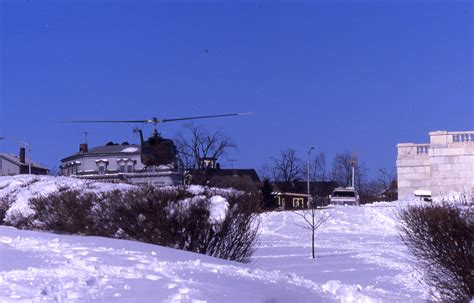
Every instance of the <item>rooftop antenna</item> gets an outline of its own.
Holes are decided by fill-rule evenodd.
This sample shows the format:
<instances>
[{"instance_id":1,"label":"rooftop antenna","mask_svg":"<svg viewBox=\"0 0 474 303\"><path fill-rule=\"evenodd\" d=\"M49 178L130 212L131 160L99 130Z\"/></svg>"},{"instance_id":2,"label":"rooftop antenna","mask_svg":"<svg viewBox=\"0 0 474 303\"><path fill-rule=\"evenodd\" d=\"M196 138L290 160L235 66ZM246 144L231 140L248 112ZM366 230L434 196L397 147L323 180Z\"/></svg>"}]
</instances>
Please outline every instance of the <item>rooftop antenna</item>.
<instances>
[{"instance_id":1,"label":"rooftop antenna","mask_svg":"<svg viewBox=\"0 0 474 303\"><path fill-rule=\"evenodd\" d=\"M231 168L233 169L234 168L234 164L232 164L238 160L232 159L227 159L228 162L231 162Z\"/></svg>"}]
</instances>

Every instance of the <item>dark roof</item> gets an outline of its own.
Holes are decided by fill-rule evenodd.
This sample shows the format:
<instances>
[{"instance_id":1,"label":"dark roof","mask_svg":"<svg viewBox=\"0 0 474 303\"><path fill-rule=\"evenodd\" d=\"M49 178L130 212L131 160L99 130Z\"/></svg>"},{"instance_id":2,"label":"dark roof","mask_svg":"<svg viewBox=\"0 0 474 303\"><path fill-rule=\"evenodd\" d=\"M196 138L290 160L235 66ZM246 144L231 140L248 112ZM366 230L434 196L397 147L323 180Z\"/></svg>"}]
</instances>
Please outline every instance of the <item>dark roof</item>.
<instances>
[{"instance_id":1,"label":"dark roof","mask_svg":"<svg viewBox=\"0 0 474 303\"><path fill-rule=\"evenodd\" d=\"M25 159L25 163L21 163L19 159L16 155L7 153L0 153L0 157L5 159L19 166L28 166L30 162L30 160L27 156ZM41 169L47 170L49 169L45 167L35 162L36 161L31 161L31 166L34 167Z\"/></svg>"},{"instance_id":2,"label":"dark roof","mask_svg":"<svg viewBox=\"0 0 474 303\"><path fill-rule=\"evenodd\" d=\"M283 192L292 193L307 194L307 182L303 181L296 181L294 182L273 182L272 184L275 192ZM334 181L310 181L310 192L321 196L325 196L331 194L334 189L338 187L338 183Z\"/></svg>"},{"instance_id":3,"label":"dark roof","mask_svg":"<svg viewBox=\"0 0 474 303\"><path fill-rule=\"evenodd\" d=\"M260 178L259 178L257 173L256 173L255 169L210 169L209 174L210 176L215 177L221 177L242 176L249 176L252 181L255 182L260 182ZM187 172L192 175L193 175L200 171L197 169L191 169Z\"/></svg>"},{"instance_id":4,"label":"dark roof","mask_svg":"<svg viewBox=\"0 0 474 303\"><path fill-rule=\"evenodd\" d=\"M61 162L68 161L68 160L80 157L89 156L117 155L124 154L140 154L141 150L140 145L134 144L128 145L108 145L95 147L90 149L86 152L78 152L71 155L61 160ZM129 148L129 151L123 151ZM137 149L134 152L133 149Z\"/></svg>"},{"instance_id":5,"label":"dark roof","mask_svg":"<svg viewBox=\"0 0 474 303\"><path fill-rule=\"evenodd\" d=\"M254 169L217 169L213 174L213 176L244 176L246 175L250 177L253 182L260 182L258 175Z\"/></svg>"}]
</instances>

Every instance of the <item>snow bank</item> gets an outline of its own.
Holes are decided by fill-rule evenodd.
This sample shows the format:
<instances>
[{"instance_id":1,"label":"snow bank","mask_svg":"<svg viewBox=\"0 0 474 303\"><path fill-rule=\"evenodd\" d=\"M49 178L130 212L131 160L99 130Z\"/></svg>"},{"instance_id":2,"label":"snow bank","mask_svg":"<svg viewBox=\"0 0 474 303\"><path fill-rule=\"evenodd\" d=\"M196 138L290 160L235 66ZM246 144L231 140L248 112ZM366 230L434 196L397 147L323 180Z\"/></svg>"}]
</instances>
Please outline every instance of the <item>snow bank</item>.
<instances>
[{"instance_id":1,"label":"snow bank","mask_svg":"<svg viewBox=\"0 0 474 303\"><path fill-rule=\"evenodd\" d=\"M133 153L138 151L139 149L135 147L127 147L128 148L124 148L122 151L122 152L129 153Z\"/></svg>"},{"instance_id":2,"label":"snow bank","mask_svg":"<svg viewBox=\"0 0 474 303\"><path fill-rule=\"evenodd\" d=\"M220 223L224 221L228 212L229 204L226 199L221 196L217 195L210 198L210 217L209 219L211 223Z\"/></svg>"},{"instance_id":3,"label":"snow bank","mask_svg":"<svg viewBox=\"0 0 474 303\"><path fill-rule=\"evenodd\" d=\"M275 270L263 270L250 266L197 254L136 242L95 237L65 236L52 234L18 230L0 226L0 302L207 302L336 302L335 298L316 284L299 276Z\"/></svg>"},{"instance_id":4,"label":"snow bank","mask_svg":"<svg viewBox=\"0 0 474 303\"><path fill-rule=\"evenodd\" d=\"M315 244L316 259L311 259L311 232L301 227L307 225L300 216L292 212L283 211L266 213L261 215L259 246L251 262L266 270L279 270L293 273L320 285L323 290L332 294L340 302L424 302L430 298L428 290L423 286L421 274L416 271L414 259L400 239L398 233L398 211L407 204L418 203L415 199L396 202L383 202L360 206L336 206L327 208L323 211L330 214L330 219L317 230Z\"/></svg>"},{"instance_id":5,"label":"snow bank","mask_svg":"<svg viewBox=\"0 0 474 303\"><path fill-rule=\"evenodd\" d=\"M134 186L123 184L101 183L84 180L68 177L25 175L0 177L0 199L7 198L12 203L6 213L5 218L5 222L15 225L19 219L31 217L34 214L29 205L29 200L33 197L45 196L63 189L74 189L95 192L104 192L119 189L127 189L134 188Z\"/></svg>"}]
</instances>

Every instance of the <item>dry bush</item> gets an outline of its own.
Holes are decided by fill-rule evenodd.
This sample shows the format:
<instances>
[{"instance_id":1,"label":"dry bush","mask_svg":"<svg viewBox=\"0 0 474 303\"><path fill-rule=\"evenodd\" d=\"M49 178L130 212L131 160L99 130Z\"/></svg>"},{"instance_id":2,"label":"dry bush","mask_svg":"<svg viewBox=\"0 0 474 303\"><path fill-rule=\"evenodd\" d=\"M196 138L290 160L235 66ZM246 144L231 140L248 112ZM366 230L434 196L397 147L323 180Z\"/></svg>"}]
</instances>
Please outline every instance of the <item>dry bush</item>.
<instances>
[{"instance_id":1,"label":"dry bush","mask_svg":"<svg viewBox=\"0 0 474 303\"><path fill-rule=\"evenodd\" d=\"M456 206L444 204L445 205L411 206L400 212L401 223L400 228L400 235L402 240L417 259L419 268L424 272L428 286L435 290L432 294L444 302L468 302L474 294L474 224L472 210L460 208Z\"/></svg>"},{"instance_id":2,"label":"dry bush","mask_svg":"<svg viewBox=\"0 0 474 303\"><path fill-rule=\"evenodd\" d=\"M78 191L68 190L55 193L48 196L33 199L29 202L36 214L30 223L31 227L63 233L93 235L133 240L181 249L205 254L221 258L243 262L248 262L255 249L257 237L258 196L240 193L236 194L232 193L223 194L229 203L228 213L222 222L214 222L210 215L210 199L213 191L206 191L203 195L195 197L183 188L172 190L161 190L151 187L143 187L138 189L125 191L114 191L106 193L82 193Z\"/></svg>"},{"instance_id":3,"label":"dry bush","mask_svg":"<svg viewBox=\"0 0 474 303\"><path fill-rule=\"evenodd\" d=\"M246 194L242 195L232 195L227 197L229 204L229 212L224 221L219 225L215 235L211 242L209 249L209 254L216 257L247 263L250 262L250 258L255 251L258 238L258 228L259 222L258 218L260 198L258 194Z\"/></svg>"},{"instance_id":4,"label":"dry bush","mask_svg":"<svg viewBox=\"0 0 474 303\"><path fill-rule=\"evenodd\" d=\"M97 203L98 195L94 193L82 193L77 190L66 190L43 197L31 198L30 204L35 213L32 221L30 221L30 225L41 229L70 234L90 234L94 229L95 221L92 215L91 210L94 204Z\"/></svg>"},{"instance_id":5,"label":"dry bush","mask_svg":"<svg viewBox=\"0 0 474 303\"><path fill-rule=\"evenodd\" d=\"M7 211L12 203L11 199L9 195L6 195L0 198L0 224L4 224L5 222L5 216Z\"/></svg>"}]
</instances>

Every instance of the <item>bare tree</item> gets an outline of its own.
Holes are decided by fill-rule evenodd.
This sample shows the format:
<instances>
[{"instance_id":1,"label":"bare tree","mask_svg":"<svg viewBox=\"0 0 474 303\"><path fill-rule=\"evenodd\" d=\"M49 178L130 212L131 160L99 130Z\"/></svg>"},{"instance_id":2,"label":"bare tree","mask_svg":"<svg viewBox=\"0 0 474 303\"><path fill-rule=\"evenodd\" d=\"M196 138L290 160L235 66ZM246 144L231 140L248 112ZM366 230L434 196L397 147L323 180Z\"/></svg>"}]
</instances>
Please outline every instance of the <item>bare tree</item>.
<instances>
[{"instance_id":1,"label":"bare tree","mask_svg":"<svg viewBox=\"0 0 474 303\"><path fill-rule=\"evenodd\" d=\"M373 199L386 199L390 201L396 200L397 198L395 189L397 185L396 182L396 175L392 172L385 169L379 169L376 179L370 182L368 186L369 190L373 197Z\"/></svg>"},{"instance_id":2,"label":"bare tree","mask_svg":"<svg viewBox=\"0 0 474 303\"><path fill-rule=\"evenodd\" d=\"M288 182L298 181L301 177L303 172L303 165L301 159L297 155L295 150L291 149L287 149L280 152L280 156L273 159L274 163L273 170L274 179L279 181Z\"/></svg>"},{"instance_id":3,"label":"bare tree","mask_svg":"<svg viewBox=\"0 0 474 303\"><path fill-rule=\"evenodd\" d=\"M367 171L366 167L353 155L348 152L344 152L335 156L333 163L332 172L332 176L333 180L337 181L341 186L350 186L352 177L352 165L355 169L355 188L359 191L364 191L366 183L366 179Z\"/></svg>"},{"instance_id":4,"label":"bare tree","mask_svg":"<svg viewBox=\"0 0 474 303\"><path fill-rule=\"evenodd\" d=\"M294 213L303 218L305 224L296 224L298 226L311 231L312 254L312 258L315 259L315 233L318 228L323 224L330 219L330 214L326 212L317 209L313 207L300 211L294 211Z\"/></svg>"},{"instance_id":5,"label":"bare tree","mask_svg":"<svg viewBox=\"0 0 474 303\"><path fill-rule=\"evenodd\" d=\"M275 172L274 167L268 164L268 163L264 163L258 170L258 174L260 178L260 179L264 180L265 179L271 180L275 180Z\"/></svg>"},{"instance_id":6,"label":"bare tree","mask_svg":"<svg viewBox=\"0 0 474 303\"><path fill-rule=\"evenodd\" d=\"M326 160L325 153L323 152L318 153L313 161L314 169L314 181L326 181L328 178L328 169L326 164Z\"/></svg>"},{"instance_id":7,"label":"bare tree","mask_svg":"<svg viewBox=\"0 0 474 303\"><path fill-rule=\"evenodd\" d=\"M325 152L319 152L314 158L310 160L309 171L310 180L313 181L327 181L329 178L329 174L326 162ZM304 175L307 176L307 167L308 166L304 165L303 170Z\"/></svg>"},{"instance_id":8,"label":"bare tree","mask_svg":"<svg viewBox=\"0 0 474 303\"><path fill-rule=\"evenodd\" d=\"M230 149L237 149L237 147L230 138L223 134L219 131L211 132L201 126L198 126L191 123L184 125L188 132L187 134L180 133L175 141L176 143L177 149L186 168L195 168L200 169L205 168L201 159L206 158L218 158L226 154Z\"/></svg>"}]
</instances>

